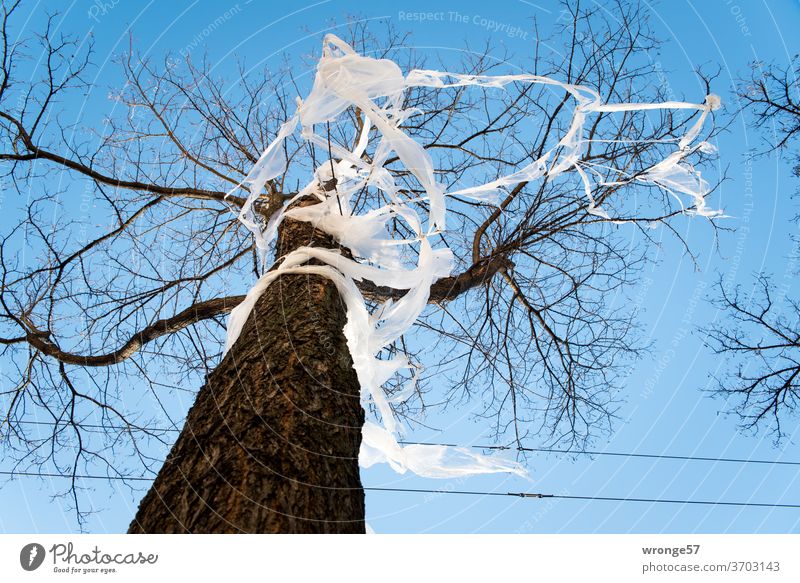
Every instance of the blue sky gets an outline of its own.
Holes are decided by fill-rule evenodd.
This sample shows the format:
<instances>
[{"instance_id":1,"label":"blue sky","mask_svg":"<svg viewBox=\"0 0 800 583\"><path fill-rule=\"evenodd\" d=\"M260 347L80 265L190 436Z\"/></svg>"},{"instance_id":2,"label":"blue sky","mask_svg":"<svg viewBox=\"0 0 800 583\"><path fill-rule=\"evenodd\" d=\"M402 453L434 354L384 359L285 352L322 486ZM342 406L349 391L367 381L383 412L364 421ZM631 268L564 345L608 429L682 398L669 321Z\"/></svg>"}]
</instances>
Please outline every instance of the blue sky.
<instances>
[{"instance_id":1,"label":"blue sky","mask_svg":"<svg viewBox=\"0 0 800 583\"><path fill-rule=\"evenodd\" d=\"M654 347L637 365L623 393L627 401L609 438L596 444L598 450L697 456L799 460L797 423L787 425L788 438L776 446L770 433L741 433L723 401L708 397L709 375L719 372L722 363L704 348L698 328L719 316L707 300L718 277L748 286L760 270L791 282L786 269L796 204L788 197L796 189L788 165L773 157L751 158L747 153L762 146L761 139L738 115L718 141L721 166L727 166L729 178L714 197L713 206L725 208L730 225L750 228L722 235L716 250L712 231L703 219L688 217L677 225L699 257L696 265L667 239L634 295L642 300L643 329ZM391 19L398 29L412 32L410 43L424 51L462 49L466 40L475 47L487 39L518 54L530 49L533 40L532 17L538 17L542 31L559 15L556 3L503 0L496 2L353 2L343 1L279 3L259 2L97 2L58 3L64 31L94 34L99 85L112 86L119 76L109 59L127 48L129 30L140 52L158 57L167 51L182 54L206 51L221 70L233 65L236 54L245 55L253 66L308 54L326 32L335 31L347 14L369 19ZM800 510L694 506L412 493L368 492L367 501L368 522L378 532L797 532L800 528ZM454 481L435 481L396 475L387 468L373 468L362 473L365 486L482 491L530 491L572 495L791 503L800 503L800 478L797 467L549 454L533 454L526 459L532 481L495 475ZM754 2L734 1L678 2L647 5L655 31L667 41L658 58L675 93L701 100L705 92L692 72L700 65L718 64L722 70L712 89L722 97L728 116L736 113L735 82L753 59L785 63L798 52L799 4L795 1ZM0 486L0 532L65 532L77 528L62 499L51 500L56 483L21 477ZM97 482L87 500L98 510L86 527L93 532L124 532L139 499L118 486ZM417 439L484 444L484 428L470 419L468 406L434 420L444 433L413 435ZM86 110L86 121L111 104L100 91ZM441 13L442 17L422 23L408 16L419 11ZM792 283L790 295L800 297L800 285ZM32 16L31 25L41 20L41 11ZM5 207L14 207L6 194Z\"/></svg>"}]
</instances>

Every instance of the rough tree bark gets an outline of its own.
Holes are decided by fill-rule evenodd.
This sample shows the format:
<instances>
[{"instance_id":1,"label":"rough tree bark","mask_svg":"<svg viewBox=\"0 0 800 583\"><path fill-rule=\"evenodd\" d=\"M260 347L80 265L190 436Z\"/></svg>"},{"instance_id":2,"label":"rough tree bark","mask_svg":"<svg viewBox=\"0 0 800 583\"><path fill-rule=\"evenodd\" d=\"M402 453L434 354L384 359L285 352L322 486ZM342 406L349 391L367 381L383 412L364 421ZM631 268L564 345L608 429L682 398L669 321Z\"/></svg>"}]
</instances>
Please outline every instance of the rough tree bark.
<instances>
[{"instance_id":1,"label":"rough tree bark","mask_svg":"<svg viewBox=\"0 0 800 583\"><path fill-rule=\"evenodd\" d=\"M343 332L346 312L333 282L321 276L292 275L279 277L258 300L234 347L208 377L188 415L187 422L129 528L129 533L364 533L364 494L360 480L358 457L364 415L359 396L359 385ZM336 248L333 239L305 222L286 220L278 233L278 258L302 245ZM302 200L299 204L313 204L315 200Z\"/></svg>"}]
</instances>

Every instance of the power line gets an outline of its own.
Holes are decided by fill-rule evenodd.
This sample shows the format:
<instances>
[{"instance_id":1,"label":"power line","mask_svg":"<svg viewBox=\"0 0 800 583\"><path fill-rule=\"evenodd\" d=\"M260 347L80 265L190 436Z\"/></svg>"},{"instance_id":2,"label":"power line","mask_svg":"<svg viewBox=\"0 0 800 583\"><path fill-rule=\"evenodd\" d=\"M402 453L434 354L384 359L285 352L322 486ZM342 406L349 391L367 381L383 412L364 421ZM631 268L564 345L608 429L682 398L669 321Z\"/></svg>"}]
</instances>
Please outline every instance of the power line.
<instances>
[{"instance_id":1,"label":"power line","mask_svg":"<svg viewBox=\"0 0 800 583\"><path fill-rule=\"evenodd\" d=\"M556 499L590 501L604 501L642 503L673 504L748 507L795 509L800 509L800 504L742 502L648 498L570 495L526 492L494 492L463 490L446 490L411 488L373 487L364 487L363 490L368 491L402 493L421 493L463 495L513 497L528 499ZM33 477L43 477L87 479L150 481L154 479L142 476L73 475L68 474L0 471L2 475Z\"/></svg>"},{"instance_id":2,"label":"power line","mask_svg":"<svg viewBox=\"0 0 800 583\"><path fill-rule=\"evenodd\" d=\"M115 480L126 481L153 481L154 477L152 478L144 476L108 476L100 475L78 474L73 475L69 474L41 472L32 472L0 471L0 475L8 475L14 477L43 477L62 478Z\"/></svg>"},{"instance_id":3,"label":"power line","mask_svg":"<svg viewBox=\"0 0 800 583\"><path fill-rule=\"evenodd\" d=\"M767 460L761 459L694 456L621 452L592 450L572 450L548 448L539 448L490 445L470 445L466 447L480 449L533 452L544 453L552 453L574 455L604 456L675 460L692 461L756 464L781 465L800 467L800 461ZM464 447L453 444L444 444L429 442L400 441L399 443L409 445L439 445L453 447Z\"/></svg>"},{"instance_id":4,"label":"power line","mask_svg":"<svg viewBox=\"0 0 800 583\"><path fill-rule=\"evenodd\" d=\"M531 447L475 444L464 446L456 444L430 442L400 441L399 444L410 445L425 445L455 447L465 447L477 449L528 452L561 454L568 455L579 455L671 460L681 461L776 465L800 467L800 461L769 460L763 459L676 455L594 450L574 450L550 448L537 448ZM83 428L91 428L109 430L124 430L147 431L155 433L162 432L181 432L179 428L132 427L113 425L91 424L76 422L77 425ZM55 426L56 422L23 420L15 422L21 424L47 426ZM57 425L70 425L66 421Z\"/></svg>"},{"instance_id":5,"label":"power line","mask_svg":"<svg viewBox=\"0 0 800 583\"><path fill-rule=\"evenodd\" d=\"M775 508L800 509L800 504L762 503L695 500L663 499L624 497L590 496L552 494L519 492L492 492L422 489L389 488L377 487L365 487L364 490L392 492L426 493L489 496L503 496L540 499L544 498L573 500L629 502L648 503L675 504L750 507Z\"/></svg>"},{"instance_id":6,"label":"power line","mask_svg":"<svg viewBox=\"0 0 800 583\"><path fill-rule=\"evenodd\" d=\"M162 432L180 432L180 428L165 428L141 427L134 425L127 426L125 425L101 424L94 424L75 421L74 424L81 428L87 428L109 430L121 430L126 431L130 430L137 431L146 431L155 433ZM57 423L52 421L42 421L20 420L12 422L15 424L39 426L57 426L66 427L74 423L66 420Z\"/></svg>"}]
</instances>

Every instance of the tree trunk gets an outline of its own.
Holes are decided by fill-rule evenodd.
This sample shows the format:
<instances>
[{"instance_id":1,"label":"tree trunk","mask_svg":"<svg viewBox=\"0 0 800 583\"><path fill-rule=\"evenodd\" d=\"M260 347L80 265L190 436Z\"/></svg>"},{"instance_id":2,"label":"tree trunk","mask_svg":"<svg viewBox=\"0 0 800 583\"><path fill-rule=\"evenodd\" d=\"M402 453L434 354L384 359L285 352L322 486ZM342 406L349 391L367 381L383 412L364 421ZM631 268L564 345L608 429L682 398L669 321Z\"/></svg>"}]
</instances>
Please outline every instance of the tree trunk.
<instances>
[{"instance_id":1,"label":"tree trunk","mask_svg":"<svg viewBox=\"0 0 800 583\"><path fill-rule=\"evenodd\" d=\"M358 458L364 414L360 402L358 381L342 330L345 323L345 309L333 283L319 276L291 275L279 277L258 300L237 341L201 389L181 433L130 526L129 533L364 533L364 494L360 480ZM334 248L337 243L307 223L286 219L279 232L278 258L302 245ZM314 200L302 200L299 204L312 204Z\"/></svg>"}]
</instances>

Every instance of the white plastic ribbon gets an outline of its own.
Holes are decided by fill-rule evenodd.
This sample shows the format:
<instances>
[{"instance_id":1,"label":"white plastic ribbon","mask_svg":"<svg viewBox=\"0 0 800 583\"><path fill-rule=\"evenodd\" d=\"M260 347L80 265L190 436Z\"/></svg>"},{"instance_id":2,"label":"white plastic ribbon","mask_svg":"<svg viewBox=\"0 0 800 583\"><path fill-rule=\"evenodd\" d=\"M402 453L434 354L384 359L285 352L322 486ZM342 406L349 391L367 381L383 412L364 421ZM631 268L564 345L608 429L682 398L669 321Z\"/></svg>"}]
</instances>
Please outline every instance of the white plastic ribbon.
<instances>
[{"instance_id":1,"label":"white plastic ribbon","mask_svg":"<svg viewBox=\"0 0 800 583\"><path fill-rule=\"evenodd\" d=\"M354 260L327 249L300 248L286 256L278 268L263 275L229 317L226 352L232 348L257 299L280 274L319 274L333 280L346 305L347 323L343 329L360 383L364 407L374 404L380 418L365 422L360 460L363 467L385 462L399 472L409 471L426 477L447 477L494 472L526 473L517 462L497 456L483 456L463 448L423 445L400 445L396 436L403 430L392 410L392 404L402 402L413 394L413 384L389 398L382 387L402 369L415 369L403 355L381 360L381 354L410 329L427 304L432 283L451 274L453 259L449 248L434 249L429 236L445 230L447 194L486 199L522 183L574 171L583 183L590 213L608 220L609 214L595 204L594 186L580 163L587 141L583 136L586 117L590 113L669 109L700 110L700 116L677 144L676 150L638 176L638 180L658 185L680 199L678 193L691 197L695 213L712 218L720 213L705 206L709 186L686 160L695 150L709 151L706 141L693 145L710 111L719 108L719 98L709 94L703 104L682 102L605 104L595 90L536 75L476 76L415 69L404 76L394 61L361 56L337 36L327 35L312 90L298 105L296 114L285 122L244 181L250 192L238 218L254 233L259 250L265 252L273 241L280 222L286 217L310 222L353 252ZM575 101L569 129L555 147L527 166L495 180L448 193L436 180L433 161L424 148L400 128L410 112L401 108L408 88L474 86L502 89L511 82L551 85L569 93ZM329 149L334 159L319 165L312 180L292 200L314 195L321 203L289 209L289 200L262 229L252 207L268 182L287 171L282 144L300 126L302 139ZM428 229L416 209L400 199L394 177L384 166L392 151L420 183L429 204ZM363 113L363 127L353 151L334 145L314 131L317 124L333 121L351 107ZM371 313L355 282L362 280L408 292L395 301L388 300ZM353 214L352 197L366 187L384 192L391 203L360 215ZM392 217L403 220L415 236L409 239L394 239L385 226ZM379 132L371 164L361 158L368 145L371 127ZM418 265L409 269L400 250L415 245ZM322 185L336 177L335 191L324 191ZM325 265L306 265L312 257Z\"/></svg>"}]
</instances>

